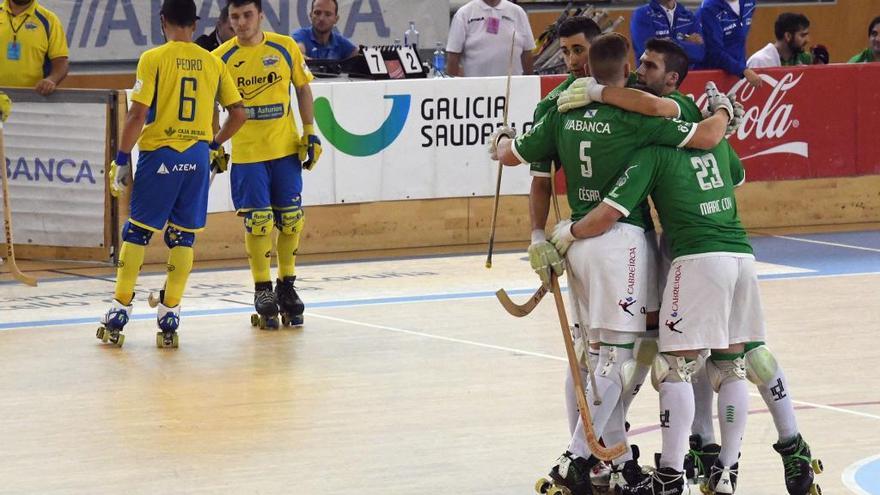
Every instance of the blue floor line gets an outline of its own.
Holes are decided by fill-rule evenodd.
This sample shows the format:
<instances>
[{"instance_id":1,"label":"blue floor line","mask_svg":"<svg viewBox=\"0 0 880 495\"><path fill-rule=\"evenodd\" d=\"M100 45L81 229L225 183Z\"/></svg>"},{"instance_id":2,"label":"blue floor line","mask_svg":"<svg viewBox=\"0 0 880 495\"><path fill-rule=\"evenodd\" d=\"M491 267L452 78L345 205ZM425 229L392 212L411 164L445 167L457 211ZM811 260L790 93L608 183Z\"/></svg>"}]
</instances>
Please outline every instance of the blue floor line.
<instances>
[{"instance_id":1,"label":"blue floor line","mask_svg":"<svg viewBox=\"0 0 880 495\"><path fill-rule=\"evenodd\" d=\"M854 478L857 485L868 493L874 495L880 495L880 458L864 465L855 473Z\"/></svg>"}]
</instances>

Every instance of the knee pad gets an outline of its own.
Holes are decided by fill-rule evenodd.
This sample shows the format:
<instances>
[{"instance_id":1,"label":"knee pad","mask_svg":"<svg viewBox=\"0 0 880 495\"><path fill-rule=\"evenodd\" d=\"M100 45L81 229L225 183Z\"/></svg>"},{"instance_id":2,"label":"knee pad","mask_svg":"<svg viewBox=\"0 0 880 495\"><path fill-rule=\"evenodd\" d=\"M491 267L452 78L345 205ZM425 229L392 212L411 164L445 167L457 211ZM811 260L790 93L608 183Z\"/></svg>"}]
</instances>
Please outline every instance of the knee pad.
<instances>
[{"instance_id":1,"label":"knee pad","mask_svg":"<svg viewBox=\"0 0 880 495\"><path fill-rule=\"evenodd\" d=\"M664 382L681 382L690 383L693 375L703 365L704 359L701 354L695 360L687 361L686 358L669 354L659 353L655 357L652 367L651 376L652 384L658 392L660 389L660 385Z\"/></svg>"},{"instance_id":2,"label":"knee pad","mask_svg":"<svg viewBox=\"0 0 880 495\"><path fill-rule=\"evenodd\" d=\"M641 338L636 343L634 349L634 358L639 365L651 367L658 353L658 347L657 340L653 338Z\"/></svg>"},{"instance_id":3,"label":"knee pad","mask_svg":"<svg viewBox=\"0 0 880 495\"><path fill-rule=\"evenodd\" d=\"M154 232L127 221L123 227L122 241L143 246L147 246Z\"/></svg>"},{"instance_id":4,"label":"knee pad","mask_svg":"<svg viewBox=\"0 0 880 495\"><path fill-rule=\"evenodd\" d=\"M274 219L274 215L272 210L255 210L245 213L244 221L247 232L256 236L264 236L268 235L272 232Z\"/></svg>"},{"instance_id":5,"label":"knee pad","mask_svg":"<svg viewBox=\"0 0 880 495\"><path fill-rule=\"evenodd\" d=\"M304 223L304 212L300 209L279 212L275 217L275 225L282 234L289 235L296 234L302 231Z\"/></svg>"},{"instance_id":6,"label":"knee pad","mask_svg":"<svg viewBox=\"0 0 880 495\"><path fill-rule=\"evenodd\" d=\"M746 371L744 358L739 356L734 359L725 359L717 360L710 357L706 365L707 375L713 389L717 394L723 384L730 381L746 379Z\"/></svg>"},{"instance_id":7,"label":"knee pad","mask_svg":"<svg viewBox=\"0 0 880 495\"><path fill-rule=\"evenodd\" d=\"M747 379L756 385L760 386L768 384L776 374L778 369L778 364L775 357L766 345L761 345L745 353L744 358Z\"/></svg>"},{"instance_id":8,"label":"knee pad","mask_svg":"<svg viewBox=\"0 0 880 495\"><path fill-rule=\"evenodd\" d=\"M181 246L184 247L192 247L195 239L195 233L180 230L170 225L166 229L164 235L164 241L169 248L173 248Z\"/></svg>"}]
</instances>

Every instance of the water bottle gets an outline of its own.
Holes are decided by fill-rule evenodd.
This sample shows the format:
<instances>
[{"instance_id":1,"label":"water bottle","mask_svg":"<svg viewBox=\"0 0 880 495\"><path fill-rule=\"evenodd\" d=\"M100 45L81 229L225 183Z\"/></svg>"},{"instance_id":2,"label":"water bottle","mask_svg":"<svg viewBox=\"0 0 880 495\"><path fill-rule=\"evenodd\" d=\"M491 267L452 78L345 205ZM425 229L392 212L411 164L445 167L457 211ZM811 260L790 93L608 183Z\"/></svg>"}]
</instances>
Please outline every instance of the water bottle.
<instances>
[{"instance_id":1,"label":"water bottle","mask_svg":"<svg viewBox=\"0 0 880 495\"><path fill-rule=\"evenodd\" d=\"M433 54L433 62L435 74L435 77L445 77L446 69L446 55L441 42L436 42L436 48Z\"/></svg>"},{"instance_id":2,"label":"water bottle","mask_svg":"<svg viewBox=\"0 0 880 495\"><path fill-rule=\"evenodd\" d=\"M409 21L409 28L404 34L404 45L416 49L419 43L419 33L416 29L414 21Z\"/></svg>"}]
</instances>

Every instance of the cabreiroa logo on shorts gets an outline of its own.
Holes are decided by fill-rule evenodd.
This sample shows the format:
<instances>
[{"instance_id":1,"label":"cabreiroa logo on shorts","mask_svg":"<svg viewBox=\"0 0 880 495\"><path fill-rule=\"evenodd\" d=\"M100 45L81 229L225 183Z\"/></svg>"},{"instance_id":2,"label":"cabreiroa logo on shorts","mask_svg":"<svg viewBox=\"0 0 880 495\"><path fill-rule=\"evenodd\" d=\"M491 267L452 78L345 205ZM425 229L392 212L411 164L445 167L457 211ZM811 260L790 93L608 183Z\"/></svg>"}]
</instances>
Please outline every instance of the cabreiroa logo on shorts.
<instances>
[{"instance_id":1,"label":"cabreiroa logo on shorts","mask_svg":"<svg viewBox=\"0 0 880 495\"><path fill-rule=\"evenodd\" d=\"M666 326L671 332L682 333L682 330L675 327L684 319L679 317L680 289L682 274L682 266L679 264L674 267L673 287L672 285L671 311L670 316L673 319L667 319L665 323Z\"/></svg>"}]
</instances>

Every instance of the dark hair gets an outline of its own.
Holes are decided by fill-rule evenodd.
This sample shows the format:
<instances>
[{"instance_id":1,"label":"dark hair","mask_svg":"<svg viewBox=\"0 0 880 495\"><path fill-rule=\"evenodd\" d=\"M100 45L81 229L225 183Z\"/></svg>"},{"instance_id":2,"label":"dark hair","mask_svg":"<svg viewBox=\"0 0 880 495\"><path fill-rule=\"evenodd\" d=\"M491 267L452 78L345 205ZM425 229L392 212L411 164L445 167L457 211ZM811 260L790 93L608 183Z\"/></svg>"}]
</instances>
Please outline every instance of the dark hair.
<instances>
[{"instance_id":1,"label":"dark hair","mask_svg":"<svg viewBox=\"0 0 880 495\"><path fill-rule=\"evenodd\" d=\"M338 16L338 1L336 0L330 0L333 2L336 9L336 13ZM310 8L310 13L314 8L314 6L315 0L312 0Z\"/></svg>"},{"instance_id":2,"label":"dark hair","mask_svg":"<svg viewBox=\"0 0 880 495\"><path fill-rule=\"evenodd\" d=\"M582 33L585 37L590 42L601 34L601 30L595 21L587 17L581 16L567 18L558 28L558 37L570 37Z\"/></svg>"},{"instance_id":3,"label":"dark hair","mask_svg":"<svg viewBox=\"0 0 880 495\"><path fill-rule=\"evenodd\" d=\"M878 16L873 19L869 25L868 31L868 35L870 38L871 32L872 31L873 31L874 26L880 23L880 16Z\"/></svg>"},{"instance_id":4,"label":"dark hair","mask_svg":"<svg viewBox=\"0 0 880 495\"><path fill-rule=\"evenodd\" d=\"M775 34L777 40L783 40L785 33L795 33L810 26L810 21L805 15L797 13L783 13L778 16L774 26Z\"/></svg>"},{"instance_id":5,"label":"dark hair","mask_svg":"<svg viewBox=\"0 0 880 495\"><path fill-rule=\"evenodd\" d=\"M194 0L164 0L160 10L160 15L164 17L165 21L176 26L183 27L193 26L201 18L197 15L196 6Z\"/></svg>"},{"instance_id":6,"label":"dark hair","mask_svg":"<svg viewBox=\"0 0 880 495\"><path fill-rule=\"evenodd\" d=\"M651 38L646 43L646 51L651 51L659 53L663 56L666 73L674 72L679 75L676 87L679 87L687 77L689 65L689 58L683 48L668 38Z\"/></svg>"},{"instance_id":7,"label":"dark hair","mask_svg":"<svg viewBox=\"0 0 880 495\"><path fill-rule=\"evenodd\" d=\"M220 12L219 21L222 22L226 22L228 19L229 15L228 10L229 12L228 5L222 8Z\"/></svg>"},{"instance_id":8,"label":"dark hair","mask_svg":"<svg viewBox=\"0 0 880 495\"><path fill-rule=\"evenodd\" d=\"M227 0L227 9L229 6L242 7L252 3L256 6L258 12L262 12L262 0Z\"/></svg>"},{"instance_id":9,"label":"dark hair","mask_svg":"<svg viewBox=\"0 0 880 495\"><path fill-rule=\"evenodd\" d=\"M590 72L597 80L604 81L614 80L622 74L621 69L626 62L629 54L630 43L626 37L616 32L612 32L598 36L592 41L589 51L589 58Z\"/></svg>"}]
</instances>

